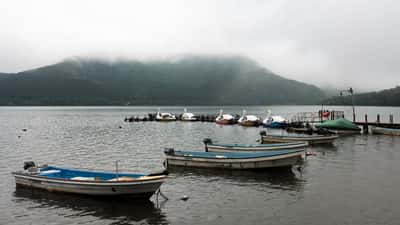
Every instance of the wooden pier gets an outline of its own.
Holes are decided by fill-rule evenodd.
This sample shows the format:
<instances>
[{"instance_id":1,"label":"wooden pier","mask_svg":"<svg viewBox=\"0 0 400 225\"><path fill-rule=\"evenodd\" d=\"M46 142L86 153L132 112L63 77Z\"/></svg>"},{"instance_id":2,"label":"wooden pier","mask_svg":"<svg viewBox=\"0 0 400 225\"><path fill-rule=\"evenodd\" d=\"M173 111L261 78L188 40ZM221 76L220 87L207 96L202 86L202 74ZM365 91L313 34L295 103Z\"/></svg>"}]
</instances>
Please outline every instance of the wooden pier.
<instances>
[{"instance_id":1,"label":"wooden pier","mask_svg":"<svg viewBox=\"0 0 400 225\"><path fill-rule=\"evenodd\" d=\"M369 122L368 120L368 116L366 113L364 117L365 118L363 122L360 122L354 121L355 124L359 126L362 126L363 130L363 133L367 134L368 132L369 134L369 127L372 126L378 127L391 128L400 129L400 124L396 123L394 123L394 118L393 114L390 114L389 117L389 122L383 123L381 122L381 118L380 114L377 114L375 122Z\"/></svg>"}]
</instances>

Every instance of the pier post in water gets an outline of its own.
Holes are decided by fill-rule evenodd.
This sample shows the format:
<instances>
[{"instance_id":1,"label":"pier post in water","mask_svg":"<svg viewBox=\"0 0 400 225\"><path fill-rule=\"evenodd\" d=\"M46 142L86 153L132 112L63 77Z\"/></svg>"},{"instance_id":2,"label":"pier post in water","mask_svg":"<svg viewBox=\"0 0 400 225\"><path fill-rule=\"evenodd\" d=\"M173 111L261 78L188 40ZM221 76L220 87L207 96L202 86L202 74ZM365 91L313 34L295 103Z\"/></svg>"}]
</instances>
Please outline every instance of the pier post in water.
<instances>
[{"instance_id":1,"label":"pier post in water","mask_svg":"<svg viewBox=\"0 0 400 225\"><path fill-rule=\"evenodd\" d=\"M363 126L363 132L364 134L368 134L369 133L368 120L368 116L369 115L365 114L365 122Z\"/></svg>"}]
</instances>

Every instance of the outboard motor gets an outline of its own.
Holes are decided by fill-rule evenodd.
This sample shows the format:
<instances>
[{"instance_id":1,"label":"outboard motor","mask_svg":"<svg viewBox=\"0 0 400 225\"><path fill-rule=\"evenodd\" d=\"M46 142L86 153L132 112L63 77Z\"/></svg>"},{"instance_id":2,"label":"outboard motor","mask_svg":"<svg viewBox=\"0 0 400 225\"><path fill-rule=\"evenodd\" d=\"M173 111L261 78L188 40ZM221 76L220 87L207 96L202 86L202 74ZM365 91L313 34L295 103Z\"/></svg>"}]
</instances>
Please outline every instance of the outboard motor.
<instances>
[{"instance_id":1,"label":"outboard motor","mask_svg":"<svg viewBox=\"0 0 400 225\"><path fill-rule=\"evenodd\" d=\"M208 138L204 138L206 139L203 139L203 143L207 145L208 144L212 144L212 142L213 144L212 139Z\"/></svg>"},{"instance_id":2,"label":"outboard motor","mask_svg":"<svg viewBox=\"0 0 400 225\"><path fill-rule=\"evenodd\" d=\"M261 137L260 138L260 143L263 144L264 143L263 140L263 136L266 136L267 134L268 133L264 130L260 131L259 133Z\"/></svg>"},{"instance_id":3,"label":"outboard motor","mask_svg":"<svg viewBox=\"0 0 400 225\"><path fill-rule=\"evenodd\" d=\"M174 149L172 148L165 148L164 151L165 154L168 155L173 155L174 153Z\"/></svg>"},{"instance_id":4,"label":"outboard motor","mask_svg":"<svg viewBox=\"0 0 400 225\"><path fill-rule=\"evenodd\" d=\"M205 151L208 152L208 144L212 144L212 139L208 138L204 138L206 139L203 139L203 143L205 144Z\"/></svg>"},{"instance_id":5,"label":"outboard motor","mask_svg":"<svg viewBox=\"0 0 400 225\"><path fill-rule=\"evenodd\" d=\"M24 162L24 167L23 165L24 170L28 170L30 168L36 167L35 163L32 161L26 161L28 162Z\"/></svg>"}]
</instances>

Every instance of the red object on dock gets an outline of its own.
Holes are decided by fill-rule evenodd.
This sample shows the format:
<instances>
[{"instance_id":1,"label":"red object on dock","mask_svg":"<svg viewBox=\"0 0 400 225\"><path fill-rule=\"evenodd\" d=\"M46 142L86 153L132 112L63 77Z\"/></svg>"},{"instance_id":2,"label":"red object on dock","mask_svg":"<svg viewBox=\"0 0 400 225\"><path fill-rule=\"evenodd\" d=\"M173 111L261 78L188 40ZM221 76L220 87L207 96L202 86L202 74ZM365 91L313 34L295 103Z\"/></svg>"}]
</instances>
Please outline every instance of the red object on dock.
<instances>
[{"instance_id":1,"label":"red object on dock","mask_svg":"<svg viewBox=\"0 0 400 225\"><path fill-rule=\"evenodd\" d=\"M329 117L330 116L330 112L329 111L325 111L322 113L323 117Z\"/></svg>"}]
</instances>

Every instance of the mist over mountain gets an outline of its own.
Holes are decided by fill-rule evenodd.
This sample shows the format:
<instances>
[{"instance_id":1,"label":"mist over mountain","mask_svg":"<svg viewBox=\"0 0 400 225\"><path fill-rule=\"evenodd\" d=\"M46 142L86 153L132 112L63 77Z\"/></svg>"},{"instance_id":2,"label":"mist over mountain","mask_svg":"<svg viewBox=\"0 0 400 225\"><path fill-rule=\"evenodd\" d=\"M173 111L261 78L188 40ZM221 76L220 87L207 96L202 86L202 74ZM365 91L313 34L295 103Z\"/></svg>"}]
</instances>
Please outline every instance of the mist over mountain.
<instances>
[{"instance_id":1,"label":"mist over mountain","mask_svg":"<svg viewBox=\"0 0 400 225\"><path fill-rule=\"evenodd\" d=\"M374 106L400 106L400 86L396 86L395 88L387 89L376 92L370 92L353 95L353 100L355 105ZM352 101L351 96L336 96L323 101L324 104L333 105L351 105Z\"/></svg>"},{"instance_id":2,"label":"mist over mountain","mask_svg":"<svg viewBox=\"0 0 400 225\"><path fill-rule=\"evenodd\" d=\"M110 61L95 59L71 59L52 65L13 74L0 74L0 105L7 105L145 105L240 105L293 104L311 104L321 101L325 96L323 92L315 86L284 78L260 66L249 58L234 56L189 56L174 60L143 61L127 60Z\"/></svg>"}]
</instances>

